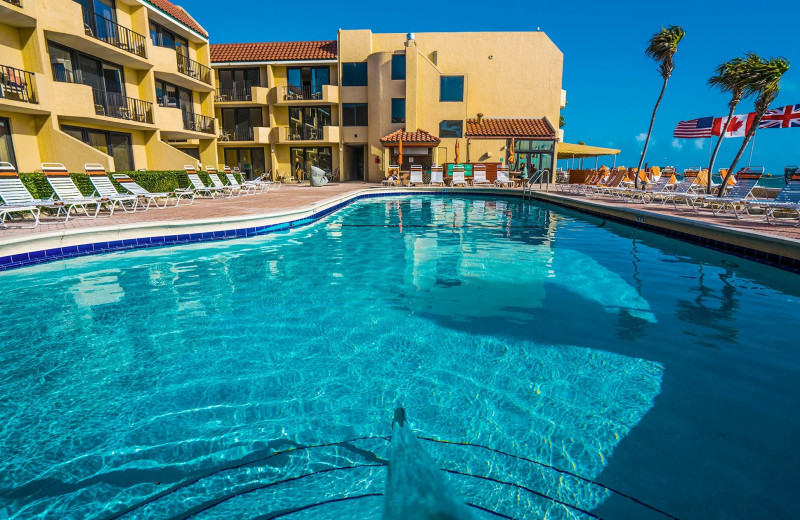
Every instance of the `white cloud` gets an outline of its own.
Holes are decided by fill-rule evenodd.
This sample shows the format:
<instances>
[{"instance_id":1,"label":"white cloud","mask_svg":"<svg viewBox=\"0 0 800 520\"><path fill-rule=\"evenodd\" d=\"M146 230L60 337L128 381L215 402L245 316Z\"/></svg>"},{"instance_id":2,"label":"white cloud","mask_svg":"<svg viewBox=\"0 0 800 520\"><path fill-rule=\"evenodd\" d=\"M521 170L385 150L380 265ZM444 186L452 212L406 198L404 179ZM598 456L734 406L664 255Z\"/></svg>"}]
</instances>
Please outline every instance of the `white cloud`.
<instances>
[{"instance_id":1,"label":"white cloud","mask_svg":"<svg viewBox=\"0 0 800 520\"><path fill-rule=\"evenodd\" d=\"M635 136L636 141L640 142L644 142L647 137L647 134L643 132Z\"/></svg>"},{"instance_id":2,"label":"white cloud","mask_svg":"<svg viewBox=\"0 0 800 520\"><path fill-rule=\"evenodd\" d=\"M679 139L675 138L676 139L673 139L671 144L673 148L680 150L683 148L683 144Z\"/></svg>"},{"instance_id":3,"label":"white cloud","mask_svg":"<svg viewBox=\"0 0 800 520\"><path fill-rule=\"evenodd\" d=\"M705 148L704 147L705 139L696 139L694 142L695 145L697 149L701 150Z\"/></svg>"}]
</instances>

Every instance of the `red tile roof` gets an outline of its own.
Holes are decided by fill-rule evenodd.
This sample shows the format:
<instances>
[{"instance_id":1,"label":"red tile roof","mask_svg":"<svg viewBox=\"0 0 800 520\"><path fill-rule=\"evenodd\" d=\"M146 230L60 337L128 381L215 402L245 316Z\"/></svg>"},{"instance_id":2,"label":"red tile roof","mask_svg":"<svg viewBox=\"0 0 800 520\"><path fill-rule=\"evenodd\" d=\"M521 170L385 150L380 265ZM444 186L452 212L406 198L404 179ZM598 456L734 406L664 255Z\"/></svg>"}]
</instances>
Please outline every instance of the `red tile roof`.
<instances>
[{"instance_id":1,"label":"red tile roof","mask_svg":"<svg viewBox=\"0 0 800 520\"><path fill-rule=\"evenodd\" d=\"M467 119L465 136L473 138L555 138L555 131L546 118L483 118L479 124L477 119Z\"/></svg>"},{"instance_id":2,"label":"red tile roof","mask_svg":"<svg viewBox=\"0 0 800 520\"><path fill-rule=\"evenodd\" d=\"M187 12L182 8L173 4L167 0L144 0L165 14L205 37L208 38L208 33L189 16Z\"/></svg>"},{"instance_id":3,"label":"red tile roof","mask_svg":"<svg viewBox=\"0 0 800 520\"><path fill-rule=\"evenodd\" d=\"M401 139L404 145L427 144L437 145L440 143L440 139L424 130L419 129L415 132L408 132L404 129L400 129L380 139L380 141L385 145L392 145L397 144Z\"/></svg>"},{"instance_id":4,"label":"red tile roof","mask_svg":"<svg viewBox=\"0 0 800 520\"><path fill-rule=\"evenodd\" d=\"M229 44L211 44L210 49L212 63L217 62L279 61L310 60L325 60L337 58L337 41L306 41L284 42L237 43Z\"/></svg>"}]
</instances>

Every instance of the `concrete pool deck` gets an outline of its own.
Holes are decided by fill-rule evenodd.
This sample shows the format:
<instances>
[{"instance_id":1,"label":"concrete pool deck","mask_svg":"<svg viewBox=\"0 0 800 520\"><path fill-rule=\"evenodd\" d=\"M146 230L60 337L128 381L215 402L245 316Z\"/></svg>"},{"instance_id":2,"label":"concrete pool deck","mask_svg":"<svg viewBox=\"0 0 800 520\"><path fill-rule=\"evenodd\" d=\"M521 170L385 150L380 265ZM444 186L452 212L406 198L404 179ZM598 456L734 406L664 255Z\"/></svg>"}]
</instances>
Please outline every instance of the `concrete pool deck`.
<instances>
[{"instance_id":1,"label":"concrete pool deck","mask_svg":"<svg viewBox=\"0 0 800 520\"><path fill-rule=\"evenodd\" d=\"M308 186L284 185L278 190L241 197L209 199L198 199L191 205L185 203L162 210L153 209L132 213L116 212L113 216L94 219L71 218L68 223L45 217L36 229L0 228L0 270L61 258L108 251L258 235L291 227L325 215L359 197L414 192L441 192L442 188L383 188L375 183L347 182L313 188ZM590 197L562 194L552 187L534 192L534 199L639 227L792 270L800 271L800 228L789 225L770 225L754 216L738 220L730 213L715 217L707 210L696 213L687 207L675 210L671 205L631 203L608 197ZM446 188L447 193L480 193L522 197L522 189Z\"/></svg>"}]
</instances>

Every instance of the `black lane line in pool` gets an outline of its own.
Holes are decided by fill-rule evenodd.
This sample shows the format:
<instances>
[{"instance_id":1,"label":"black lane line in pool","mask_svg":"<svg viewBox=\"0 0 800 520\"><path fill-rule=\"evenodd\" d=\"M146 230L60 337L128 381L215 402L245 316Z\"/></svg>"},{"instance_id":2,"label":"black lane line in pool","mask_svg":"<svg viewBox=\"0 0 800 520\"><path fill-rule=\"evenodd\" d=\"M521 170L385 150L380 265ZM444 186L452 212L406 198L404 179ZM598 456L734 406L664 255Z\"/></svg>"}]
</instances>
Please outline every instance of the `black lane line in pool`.
<instances>
[{"instance_id":1,"label":"black lane line in pool","mask_svg":"<svg viewBox=\"0 0 800 520\"><path fill-rule=\"evenodd\" d=\"M562 469L552 466L548 464L521 456L508 453L492 448L474 443L453 441L423 437L419 437L419 439L436 443L474 447L480 448L489 451L544 467L566 475L568 475L587 483L598 486L620 496L633 501L651 510L674 520L680 520L673 515L648 504L632 496L600 483Z\"/></svg>"},{"instance_id":2,"label":"black lane line in pool","mask_svg":"<svg viewBox=\"0 0 800 520\"><path fill-rule=\"evenodd\" d=\"M598 520L604 520L603 518L588 511L578 507L541 493L522 485L496 479L492 477L478 475L467 473L463 473L455 470L443 469L447 473L475 478L509 486L524 490L542 498L546 499L565 507L576 511Z\"/></svg>"},{"instance_id":3,"label":"black lane line in pool","mask_svg":"<svg viewBox=\"0 0 800 520\"><path fill-rule=\"evenodd\" d=\"M362 440L382 440L389 441L388 437L374 436L365 436L338 442L304 446L275 452L265 457L218 468L210 472L194 476L178 483L160 492L153 495L142 501L132 505L125 509L104 518L104 520L116 520L126 515L166 496L198 482L203 479L213 476L222 472L233 470L266 461L270 459L278 456L311 449L343 445Z\"/></svg>"},{"instance_id":4,"label":"black lane line in pool","mask_svg":"<svg viewBox=\"0 0 800 520\"><path fill-rule=\"evenodd\" d=\"M414 224L397 223L397 224L333 224L328 224L329 227L356 227L385 228L431 228L452 229L453 227L475 229L544 229L544 226L525 226L503 225L460 225L456 224L444 225Z\"/></svg>"}]
</instances>

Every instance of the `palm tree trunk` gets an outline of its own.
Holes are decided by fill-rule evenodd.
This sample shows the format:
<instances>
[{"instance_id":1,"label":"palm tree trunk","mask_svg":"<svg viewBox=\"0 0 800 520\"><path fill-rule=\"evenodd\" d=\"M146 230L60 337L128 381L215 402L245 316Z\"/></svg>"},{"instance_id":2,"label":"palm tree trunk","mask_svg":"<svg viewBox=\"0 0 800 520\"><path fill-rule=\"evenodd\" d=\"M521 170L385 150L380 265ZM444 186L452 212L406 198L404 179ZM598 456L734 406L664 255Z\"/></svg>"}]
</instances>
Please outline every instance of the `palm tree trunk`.
<instances>
[{"instance_id":1,"label":"palm tree trunk","mask_svg":"<svg viewBox=\"0 0 800 520\"><path fill-rule=\"evenodd\" d=\"M754 134L765 112L766 111L757 111L752 124L746 134L743 142L724 178L720 187L718 195L720 197L724 196L729 178L733 175L734 169L745 150L750 140Z\"/></svg>"},{"instance_id":2,"label":"palm tree trunk","mask_svg":"<svg viewBox=\"0 0 800 520\"><path fill-rule=\"evenodd\" d=\"M724 137L734 113L737 104L733 104L730 108L729 113L715 147L711 156L708 171L708 177L707 194L711 195L712 191L712 183L711 181L714 163Z\"/></svg>"},{"instance_id":3,"label":"palm tree trunk","mask_svg":"<svg viewBox=\"0 0 800 520\"><path fill-rule=\"evenodd\" d=\"M639 186L638 181L640 172L644 161L650 138L654 124L654 122L658 108L665 92L667 84L669 78L664 78L663 85L659 96L654 108L651 119L647 136L634 179L636 190Z\"/></svg>"}]
</instances>

